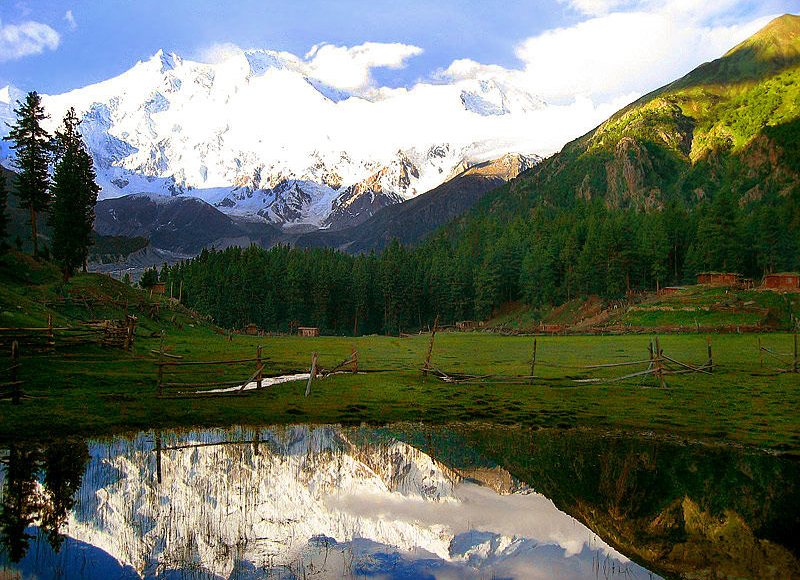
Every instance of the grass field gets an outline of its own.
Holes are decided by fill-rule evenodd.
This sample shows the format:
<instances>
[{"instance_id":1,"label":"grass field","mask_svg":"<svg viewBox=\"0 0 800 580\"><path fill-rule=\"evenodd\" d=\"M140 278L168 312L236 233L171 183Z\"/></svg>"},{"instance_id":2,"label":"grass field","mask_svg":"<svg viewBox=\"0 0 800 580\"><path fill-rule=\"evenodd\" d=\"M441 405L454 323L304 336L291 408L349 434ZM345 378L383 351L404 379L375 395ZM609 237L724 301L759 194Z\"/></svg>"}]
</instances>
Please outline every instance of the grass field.
<instances>
[{"instance_id":1,"label":"grass field","mask_svg":"<svg viewBox=\"0 0 800 580\"><path fill-rule=\"evenodd\" d=\"M232 341L192 313L161 300L161 312L135 311L140 318L134 352L80 346L41 356L22 352L21 376L28 399L20 407L0 400L0 439L92 434L162 427L314 423L389 423L399 421L442 423L473 421L526 428L587 426L592 428L665 432L692 439L712 439L800 452L800 374L772 374L776 362L765 358L761 368L754 334L713 334L714 374L668 377L669 389L658 388L653 379L642 378L606 384L577 383L574 379L593 377L609 378L644 369L646 365L605 369L591 374L573 367L647 359L648 335L538 337L536 380L533 384L449 384L420 373L430 339L426 335L401 338L380 336L303 338L235 335ZM79 275L63 285L56 270L13 253L0 258L0 319L2 326L43 326L51 313L55 325L72 325L89 318L117 318L146 298L143 293L102 275ZM165 350L188 361L252 358L261 344L268 376L308 371L313 350L319 353L319 366L328 369L349 356L352 343L359 351L360 375L342 374L315 381L310 398L304 398L305 382L284 383L254 393L205 399L157 399L157 374L151 349L159 348L158 332L165 329ZM475 333L437 333L432 361L441 371L488 375L528 375L533 338ZM659 337L666 354L682 362L701 363L707 360L705 334L670 334ZM191 373L165 377L165 381L188 382L244 380L254 372L254 362L234 367L190 367ZM75 302L53 308L45 304L57 297L94 296L110 304L89 308ZM793 352L790 334L764 334L763 343L781 353ZM711 290L696 295L697 301L718 301Z\"/></svg>"},{"instance_id":2,"label":"grass field","mask_svg":"<svg viewBox=\"0 0 800 580\"><path fill-rule=\"evenodd\" d=\"M420 374L419 367L425 357L429 337L396 338L377 336L356 338L234 337L232 342L203 328L186 327L166 334L167 351L196 361L253 357L259 343L267 360L267 376L308 370L312 351L319 352L319 364L327 369L349 356L351 343L359 350L359 370L385 372L337 375L315 381L309 399L304 397L305 382L284 383L255 393L221 398L164 400L157 398L155 358L147 354L159 341L140 339L134 354L88 351L70 356L42 356L23 361L22 378L29 382L24 390L34 398L15 408L7 402L0 403L0 438L28 437L32 434L90 433L172 426L307 423L388 423L398 421L423 421L433 423L475 421L527 427L578 426L673 433L687 438L714 439L786 450L800 451L800 374L766 375L773 365L768 361L760 368L754 335L719 335L713 337L714 375L682 375L669 378L669 389L657 388L652 378L597 385L576 383L571 378L618 376L645 366L592 373L544 366L542 362L571 366L647 359L647 336L605 336L539 337L535 384L449 384ZM432 360L440 370L483 374L527 375L533 340L529 337L501 337L476 333L445 333L437 335ZM659 338L664 352L679 360L698 364L706 359L706 338L698 335L672 335ZM188 381L245 379L254 371L252 363L224 371L200 370L165 380ZM762 337L763 342L783 353L791 350L791 335L775 334Z\"/></svg>"}]
</instances>

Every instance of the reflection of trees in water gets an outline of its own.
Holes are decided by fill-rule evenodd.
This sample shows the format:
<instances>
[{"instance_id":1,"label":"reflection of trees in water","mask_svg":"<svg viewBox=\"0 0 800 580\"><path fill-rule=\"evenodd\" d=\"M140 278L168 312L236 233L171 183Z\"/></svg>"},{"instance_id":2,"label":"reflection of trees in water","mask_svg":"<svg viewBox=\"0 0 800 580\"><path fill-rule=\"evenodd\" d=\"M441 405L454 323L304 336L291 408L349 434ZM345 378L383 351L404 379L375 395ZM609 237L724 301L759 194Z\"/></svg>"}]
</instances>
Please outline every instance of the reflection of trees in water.
<instances>
[{"instance_id":1,"label":"reflection of trees in water","mask_svg":"<svg viewBox=\"0 0 800 580\"><path fill-rule=\"evenodd\" d=\"M34 538L25 531L36 519L40 519L45 536L55 552L59 551L64 538L59 531L66 520L68 512L75 506L76 498L89 457L87 442L73 443L59 443L40 447L21 444L10 444L8 456L4 458L5 480L3 497L0 503L0 544L12 562L18 563L28 551L29 540ZM38 483L39 476L42 484L41 489Z\"/></svg>"},{"instance_id":2,"label":"reflection of trees in water","mask_svg":"<svg viewBox=\"0 0 800 580\"><path fill-rule=\"evenodd\" d=\"M0 503L0 542L12 562L18 562L27 554L29 540L34 537L24 532L38 514L40 506L37 494L36 473L39 465L41 454L38 449L11 444L8 456L4 459L6 474L2 505Z\"/></svg>"}]
</instances>

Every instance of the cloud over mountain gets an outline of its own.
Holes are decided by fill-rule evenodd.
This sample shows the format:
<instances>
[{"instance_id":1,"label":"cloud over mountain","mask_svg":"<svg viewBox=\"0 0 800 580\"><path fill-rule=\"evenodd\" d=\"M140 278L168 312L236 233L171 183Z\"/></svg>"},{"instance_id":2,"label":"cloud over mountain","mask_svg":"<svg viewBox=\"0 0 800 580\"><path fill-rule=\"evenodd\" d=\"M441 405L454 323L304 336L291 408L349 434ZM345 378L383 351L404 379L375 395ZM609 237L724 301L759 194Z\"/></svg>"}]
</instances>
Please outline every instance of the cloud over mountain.
<instances>
[{"instance_id":1,"label":"cloud over mountain","mask_svg":"<svg viewBox=\"0 0 800 580\"><path fill-rule=\"evenodd\" d=\"M18 59L29 55L40 54L46 49L55 50L60 44L60 35L52 28L45 24L31 20L18 24L4 24L0 20L0 62Z\"/></svg>"}]
</instances>

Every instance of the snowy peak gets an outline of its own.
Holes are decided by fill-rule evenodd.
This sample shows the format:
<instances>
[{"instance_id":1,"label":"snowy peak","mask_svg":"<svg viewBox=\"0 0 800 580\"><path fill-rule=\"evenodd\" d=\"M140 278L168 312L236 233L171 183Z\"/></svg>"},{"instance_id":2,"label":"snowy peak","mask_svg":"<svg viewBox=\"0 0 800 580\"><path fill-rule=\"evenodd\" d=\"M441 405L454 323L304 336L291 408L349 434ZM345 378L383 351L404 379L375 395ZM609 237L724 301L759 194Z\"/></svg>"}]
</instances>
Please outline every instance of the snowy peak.
<instances>
[{"instance_id":1,"label":"snowy peak","mask_svg":"<svg viewBox=\"0 0 800 580\"><path fill-rule=\"evenodd\" d=\"M168 71L173 70L181 64L182 60L174 53L166 53L161 49L147 62L155 64L160 72L165 73Z\"/></svg>"},{"instance_id":2,"label":"snowy peak","mask_svg":"<svg viewBox=\"0 0 800 580\"><path fill-rule=\"evenodd\" d=\"M115 78L59 95L42 96L49 119L46 129L54 131L68 108L74 106L82 120L80 129L93 158L102 200L140 192L197 197L229 214L288 227L336 228L361 222L384 206L408 200L443 183L466 160L495 158L514 149L497 143L507 143L508 121L544 106L541 100L499 79L457 81L448 85L420 84L412 88L386 91L367 96L334 86L318 78L312 63L288 53L265 50L235 51L219 62L201 64L161 50ZM21 95L6 87L0 94L0 118L13 121L12 102ZM0 162L8 165L9 150L6 142L0 150ZM505 124L494 127L494 117ZM0 137L8 132L3 123Z\"/></svg>"},{"instance_id":3,"label":"snowy peak","mask_svg":"<svg viewBox=\"0 0 800 580\"><path fill-rule=\"evenodd\" d=\"M460 98L465 109L482 116L505 115L512 113L528 113L545 108L546 104L542 99L524 92L495 79L465 81L461 83L462 88Z\"/></svg>"}]
</instances>

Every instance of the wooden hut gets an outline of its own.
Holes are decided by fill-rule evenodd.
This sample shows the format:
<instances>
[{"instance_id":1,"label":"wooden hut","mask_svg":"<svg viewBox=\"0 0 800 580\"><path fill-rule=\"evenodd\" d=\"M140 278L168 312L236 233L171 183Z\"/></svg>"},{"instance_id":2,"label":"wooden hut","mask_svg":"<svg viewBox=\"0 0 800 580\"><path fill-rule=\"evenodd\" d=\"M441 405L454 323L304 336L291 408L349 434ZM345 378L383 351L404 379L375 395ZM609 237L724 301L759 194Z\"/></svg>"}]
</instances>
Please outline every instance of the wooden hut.
<instances>
[{"instance_id":1,"label":"wooden hut","mask_svg":"<svg viewBox=\"0 0 800 580\"><path fill-rule=\"evenodd\" d=\"M563 325L553 324L541 324L539 328L541 332L550 333L555 334L563 332L565 328Z\"/></svg>"},{"instance_id":2,"label":"wooden hut","mask_svg":"<svg viewBox=\"0 0 800 580\"><path fill-rule=\"evenodd\" d=\"M790 290L800 288L800 274L796 273L777 273L775 274L767 274L764 278L764 287L770 289Z\"/></svg>"},{"instance_id":3,"label":"wooden hut","mask_svg":"<svg viewBox=\"0 0 800 580\"><path fill-rule=\"evenodd\" d=\"M460 331L469 331L475 328L475 321L457 321L456 324L456 329Z\"/></svg>"},{"instance_id":4,"label":"wooden hut","mask_svg":"<svg viewBox=\"0 0 800 580\"><path fill-rule=\"evenodd\" d=\"M312 337L316 337L320 335L320 329L317 327L298 327L297 329L299 336Z\"/></svg>"},{"instance_id":5,"label":"wooden hut","mask_svg":"<svg viewBox=\"0 0 800 580\"><path fill-rule=\"evenodd\" d=\"M258 326L254 323L249 323L248 325L247 323L245 330L245 334L250 335L260 335L261 331Z\"/></svg>"},{"instance_id":6,"label":"wooden hut","mask_svg":"<svg viewBox=\"0 0 800 580\"><path fill-rule=\"evenodd\" d=\"M164 295L166 288L166 282L157 282L152 286L151 291L151 295Z\"/></svg>"},{"instance_id":7,"label":"wooden hut","mask_svg":"<svg viewBox=\"0 0 800 580\"><path fill-rule=\"evenodd\" d=\"M721 286L735 286L741 284L741 275L737 273L723 272L703 272L697 274L697 283Z\"/></svg>"}]
</instances>

